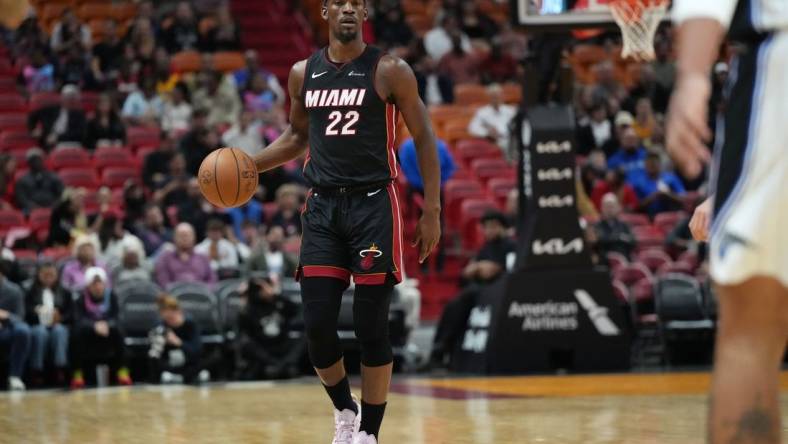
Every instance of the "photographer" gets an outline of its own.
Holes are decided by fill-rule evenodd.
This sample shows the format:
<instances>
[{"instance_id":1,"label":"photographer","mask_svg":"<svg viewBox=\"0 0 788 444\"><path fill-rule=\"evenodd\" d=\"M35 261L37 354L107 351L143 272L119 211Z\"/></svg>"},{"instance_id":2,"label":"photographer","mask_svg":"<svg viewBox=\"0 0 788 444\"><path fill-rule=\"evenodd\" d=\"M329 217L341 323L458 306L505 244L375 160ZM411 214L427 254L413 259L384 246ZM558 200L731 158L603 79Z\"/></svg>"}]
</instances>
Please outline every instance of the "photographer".
<instances>
[{"instance_id":1,"label":"photographer","mask_svg":"<svg viewBox=\"0 0 788 444\"><path fill-rule=\"evenodd\" d=\"M242 284L240 291L246 305L239 316L240 342L241 355L248 363L247 375L252 378L296 377L299 373L299 363L305 351L305 342L301 339L290 338L288 334L289 326L299 311L297 304L280 296L280 289L278 284L269 278L261 279L252 278L249 282Z\"/></svg>"},{"instance_id":2,"label":"photographer","mask_svg":"<svg viewBox=\"0 0 788 444\"><path fill-rule=\"evenodd\" d=\"M199 328L194 321L185 317L176 298L167 294L161 294L158 299L158 303L161 324L153 329L149 334L151 345L148 353L150 365L150 375L158 380L163 384L174 383L193 383L197 377L201 381L207 381L209 377L207 371L202 373L200 359L202 346Z\"/></svg>"}]
</instances>

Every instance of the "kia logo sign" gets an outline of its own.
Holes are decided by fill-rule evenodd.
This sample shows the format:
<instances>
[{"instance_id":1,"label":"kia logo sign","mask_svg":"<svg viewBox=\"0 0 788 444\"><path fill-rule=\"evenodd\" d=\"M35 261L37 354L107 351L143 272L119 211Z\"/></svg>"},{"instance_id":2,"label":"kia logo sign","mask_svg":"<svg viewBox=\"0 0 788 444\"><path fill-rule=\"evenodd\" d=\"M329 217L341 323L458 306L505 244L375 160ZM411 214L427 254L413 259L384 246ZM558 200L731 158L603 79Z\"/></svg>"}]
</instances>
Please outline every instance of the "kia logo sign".
<instances>
[{"instance_id":1,"label":"kia logo sign","mask_svg":"<svg viewBox=\"0 0 788 444\"><path fill-rule=\"evenodd\" d=\"M572 179L572 175L573 173L571 168L566 168L562 169L556 168L551 168L547 169L539 169L537 172L537 177L539 181L552 181L567 180Z\"/></svg>"},{"instance_id":2,"label":"kia logo sign","mask_svg":"<svg viewBox=\"0 0 788 444\"><path fill-rule=\"evenodd\" d=\"M540 208L560 208L569 207L574 205L574 199L572 195L561 196L557 195L550 195L552 196L540 197L538 200L538 204Z\"/></svg>"},{"instance_id":3,"label":"kia logo sign","mask_svg":"<svg viewBox=\"0 0 788 444\"><path fill-rule=\"evenodd\" d=\"M571 151L571 143L568 141L559 142L555 141L549 141L547 142L543 142L537 143L536 148L537 153L542 154L555 154L566 153Z\"/></svg>"},{"instance_id":4,"label":"kia logo sign","mask_svg":"<svg viewBox=\"0 0 788 444\"><path fill-rule=\"evenodd\" d=\"M562 239L558 238L554 238L543 242L537 239L532 244L532 250L533 254L539 256L543 255L558 256L570 254L578 254L582 252L584 247L583 238L575 238L567 243Z\"/></svg>"}]
</instances>

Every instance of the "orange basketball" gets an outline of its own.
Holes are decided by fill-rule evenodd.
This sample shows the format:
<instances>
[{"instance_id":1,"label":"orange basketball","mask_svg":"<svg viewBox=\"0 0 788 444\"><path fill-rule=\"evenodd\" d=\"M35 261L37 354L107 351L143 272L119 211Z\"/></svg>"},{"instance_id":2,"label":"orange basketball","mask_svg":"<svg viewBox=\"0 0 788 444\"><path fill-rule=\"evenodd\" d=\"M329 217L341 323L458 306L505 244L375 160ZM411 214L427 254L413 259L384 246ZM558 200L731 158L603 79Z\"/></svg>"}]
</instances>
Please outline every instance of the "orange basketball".
<instances>
[{"instance_id":1,"label":"orange basketball","mask_svg":"<svg viewBox=\"0 0 788 444\"><path fill-rule=\"evenodd\" d=\"M242 206L251 199L257 190L258 182L258 173L253 159L240 148L220 148L210 153L202 162L198 175L201 192L210 203L218 207L225 208Z\"/></svg>"}]
</instances>

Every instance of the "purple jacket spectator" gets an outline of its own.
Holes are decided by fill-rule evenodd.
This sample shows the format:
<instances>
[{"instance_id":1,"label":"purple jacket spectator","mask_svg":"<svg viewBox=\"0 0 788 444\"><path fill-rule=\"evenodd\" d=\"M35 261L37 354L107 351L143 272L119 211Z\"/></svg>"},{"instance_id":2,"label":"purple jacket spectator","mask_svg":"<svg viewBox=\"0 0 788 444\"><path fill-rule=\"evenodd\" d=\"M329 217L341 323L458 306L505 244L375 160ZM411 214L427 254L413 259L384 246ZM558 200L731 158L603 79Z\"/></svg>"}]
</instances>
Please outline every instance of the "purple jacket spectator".
<instances>
[{"instance_id":1,"label":"purple jacket spectator","mask_svg":"<svg viewBox=\"0 0 788 444\"><path fill-rule=\"evenodd\" d=\"M199 282L211 285L217 281L217 276L210 266L209 258L194 251L195 237L194 229L188 223L181 223L176 227L174 236L175 248L168 248L160 253L155 265L155 277L158 284L164 288L175 282Z\"/></svg>"},{"instance_id":2,"label":"purple jacket spectator","mask_svg":"<svg viewBox=\"0 0 788 444\"><path fill-rule=\"evenodd\" d=\"M85 272L90 268L95 266L102 269L106 272L107 270L104 264L96 259L96 254L97 248L87 235L79 238L75 241L74 252L74 258L66 262L61 273L61 283L64 288L70 291L81 291L85 286Z\"/></svg>"}]
</instances>

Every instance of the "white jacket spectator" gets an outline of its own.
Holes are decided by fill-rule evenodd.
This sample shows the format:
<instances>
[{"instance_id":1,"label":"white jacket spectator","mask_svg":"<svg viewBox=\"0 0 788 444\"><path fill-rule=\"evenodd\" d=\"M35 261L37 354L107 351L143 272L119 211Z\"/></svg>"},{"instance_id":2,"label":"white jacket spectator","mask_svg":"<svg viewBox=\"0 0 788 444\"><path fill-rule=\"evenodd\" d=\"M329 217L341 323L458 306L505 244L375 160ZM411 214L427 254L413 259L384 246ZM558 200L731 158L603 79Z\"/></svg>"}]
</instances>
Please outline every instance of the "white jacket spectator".
<instances>
[{"instance_id":1,"label":"white jacket spectator","mask_svg":"<svg viewBox=\"0 0 788 444\"><path fill-rule=\"evenodd\" d=\"M466 34L462 33L455 15L451 14L446 14L442 20L441 25L434 28L425 34L424 41L424 46L427 53L430 57L436 61L440 60L446 54L453 49L452 36L458 34L460 35L462 49L468 54L472 49L470 41Z\"/></svg>"},{"instance_id":2,"label":"white jacket spectator","mask_svg":"<svg viewBox=\"0 0 788 444\"><path fill-rule=\"evenodd\" d=\"M184 90L185 86L176 85L171 94L171 98L164 105L161 125L163 130L166 132L184 133L190 129L191 118L193 109L191 105L186 100Z\"/></svg>"},{"instance_id":3,"label":"white jacket spectator","mask_svg":"<svg viewBox=\"0 0 788 444\"><path fill-rule=\"evenodd\" d=\"M211 269L215 271L221 269L239 269L239 254L235 245L224 237L225 226L224 223L218 220L210 220L207 225L206 230L206 238L194 248L195 252L207 256L210 260Z\"/></svg>"},{"instance_id":4,"label":"white jacket spectator","mask_svg":"<svg viewBox=\"0 0 788 444\"><path fill-rule=\"evenodd\" d=\"M264 146L264 141L262 135L262 126L258 123L252 121L253 117L253 112L244 110L241 114L239 122L231 126L222 136L223 145L231 147L238 147L251 156L254 156L260 152Z\"/></svg>"},{"instance_id":5,"label":"white jacket spectator","mask_svg":"<svg viewBox=\"0 0 788 444\"><path fill-rule=\"evenodd\" d=\"M509 139L509 124L517 112L516 107L502 103L502 89L498 84L493 84L488 87L488 92L490 99L490 104L478 109L470 123L468 130L473 136L490 139L494 142L506 153Z\"/></svg>"}]
</instances>

